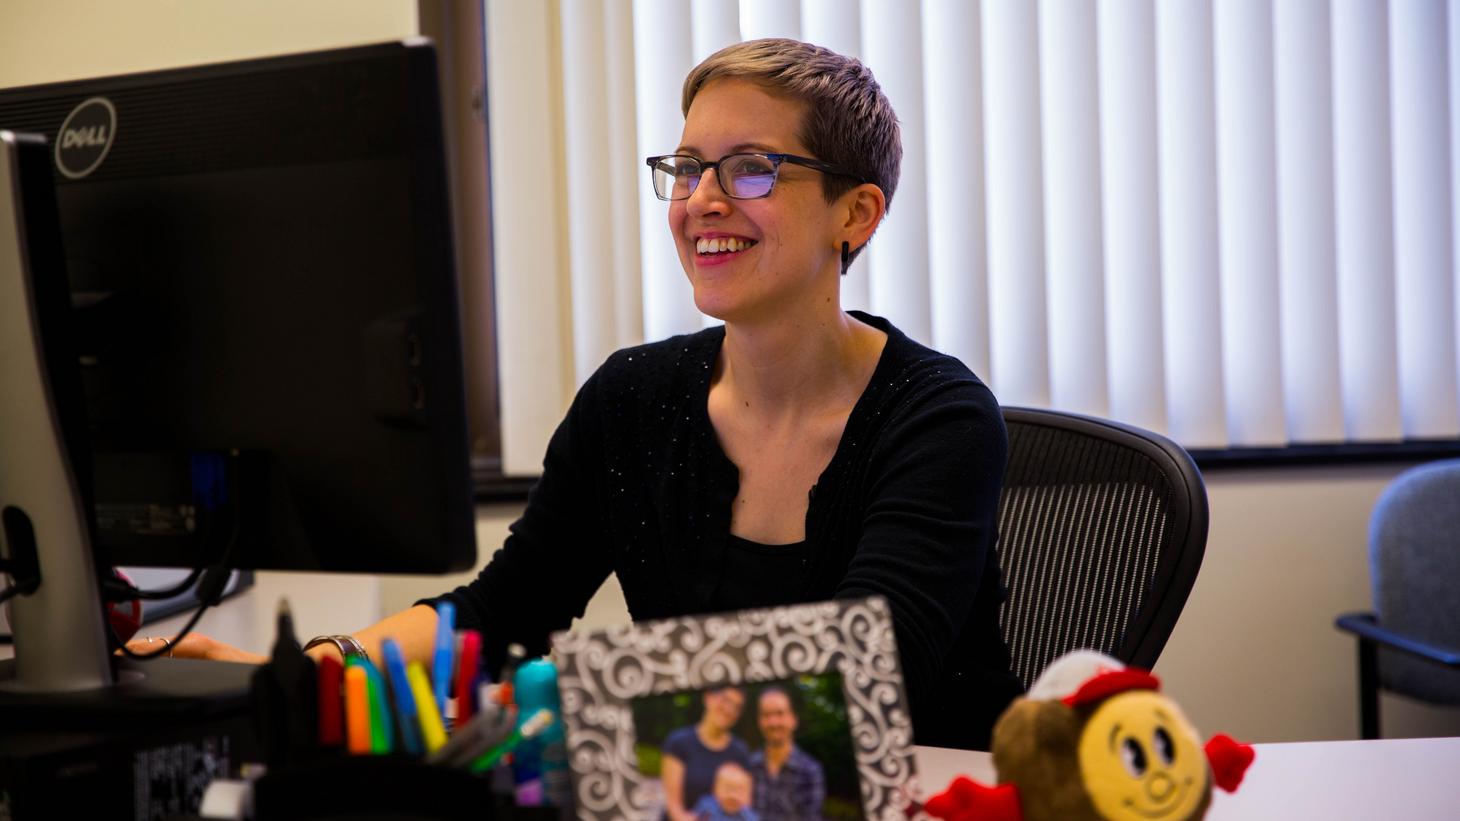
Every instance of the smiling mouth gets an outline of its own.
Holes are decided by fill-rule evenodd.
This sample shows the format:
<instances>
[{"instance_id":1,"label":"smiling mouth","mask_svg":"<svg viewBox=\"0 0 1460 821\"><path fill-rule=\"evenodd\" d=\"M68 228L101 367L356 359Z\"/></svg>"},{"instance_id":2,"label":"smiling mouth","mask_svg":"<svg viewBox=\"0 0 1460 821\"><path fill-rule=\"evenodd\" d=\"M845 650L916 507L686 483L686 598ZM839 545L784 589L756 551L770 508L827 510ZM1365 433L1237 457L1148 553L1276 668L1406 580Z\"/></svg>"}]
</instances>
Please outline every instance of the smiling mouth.
<instances>
[{"instance_id":1,"label":"smiling mouth","mask_svg":"<svg viewBox=\"0 0 1460 821\"><path fill-rule=\"evenodd\" d=\"M701 238L696 241L696 254L702 257L709 257L734 254L748 249L759 243L753 240L731 237L718 237L716 238Z\"/></svg>"},{"instance_id":2,"label":"smiling mouth","mask_svg":"<svg viewBox=\"0 0 1460 821\"><path fill-rule=\"evenodd\" d=\"M1124 803L1128 809L1144 817L1151 818L1161 818L1168 815L1179 806L1187 791L1190 787L1190 782L1180 784L1173 793L1174 797L1163 806L1151 809L1136 806L1135 801L1129 798L1124 799Z\"/></svg>"}]
</instances>

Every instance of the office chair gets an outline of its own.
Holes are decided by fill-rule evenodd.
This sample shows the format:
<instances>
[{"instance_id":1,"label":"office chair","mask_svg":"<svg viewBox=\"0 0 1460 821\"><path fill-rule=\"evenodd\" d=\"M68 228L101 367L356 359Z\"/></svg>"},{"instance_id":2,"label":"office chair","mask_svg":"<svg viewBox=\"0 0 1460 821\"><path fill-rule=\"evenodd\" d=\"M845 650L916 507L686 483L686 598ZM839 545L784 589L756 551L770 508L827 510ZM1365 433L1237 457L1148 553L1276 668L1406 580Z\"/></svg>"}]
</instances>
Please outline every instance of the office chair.
<instances>
[{"instance_id":1,"label":"office chair","mask_svg":"<svg viewBox=\"0 0 1460 821\"><path fill-rule=\"evenodd\" d=\"M1460 705L1460 460L1449 460L1415 467L1401 474L1382 492L1370 520L1369 551L1374 612L1342 615L1335 626L1357 637L1361 737L1368 740L1380 737L1378 692L1381 688L1435 704Z\"/></svg>"},{"instance_id":2,"label":"office chair","mask_svg":"<svg viewBox=\"0 0 1460 821\"><path fill-rule=\"evenodd\" d=\"M1116 422L1057 411L1009 407L1002 409L1011 443L999 510L999 557L1008 594L1001 611L1001 628L1012 653L1014 671L1027 688L1051 661L1070 650L1088 648L1107 653L1128 664L1149 669L1154 665L1180 614L1199 570L1207 537L1208 507L1204 484L1195 463L1181 447L1160 435Z\"/></svg>"}]
</instances>

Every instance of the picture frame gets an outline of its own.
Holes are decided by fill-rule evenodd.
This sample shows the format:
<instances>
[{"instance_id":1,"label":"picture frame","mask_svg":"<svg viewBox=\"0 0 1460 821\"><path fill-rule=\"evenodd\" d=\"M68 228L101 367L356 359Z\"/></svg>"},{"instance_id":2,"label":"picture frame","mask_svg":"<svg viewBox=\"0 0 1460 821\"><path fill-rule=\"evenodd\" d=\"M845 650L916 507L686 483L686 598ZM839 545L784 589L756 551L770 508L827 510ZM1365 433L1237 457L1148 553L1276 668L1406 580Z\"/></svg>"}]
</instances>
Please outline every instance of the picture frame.
<instances>
[{"instance_id":1,"label":"picture frame","mask_svg":"<svg viewBox=\"0 0 1460 821\"><path fill-rule=\"evenodd\" d=\"M772 683L794 678L834 674L840 677L863 817L880 821L903 821L917 787L911 724L889 608L884 598L873 597L635 623L596 631L567 631L553 634L574 798L579 819L647 819L661 814L665 795L658 779L640 772L633 706L636 700L665 694Z\"/></svg>"}]
</instances>

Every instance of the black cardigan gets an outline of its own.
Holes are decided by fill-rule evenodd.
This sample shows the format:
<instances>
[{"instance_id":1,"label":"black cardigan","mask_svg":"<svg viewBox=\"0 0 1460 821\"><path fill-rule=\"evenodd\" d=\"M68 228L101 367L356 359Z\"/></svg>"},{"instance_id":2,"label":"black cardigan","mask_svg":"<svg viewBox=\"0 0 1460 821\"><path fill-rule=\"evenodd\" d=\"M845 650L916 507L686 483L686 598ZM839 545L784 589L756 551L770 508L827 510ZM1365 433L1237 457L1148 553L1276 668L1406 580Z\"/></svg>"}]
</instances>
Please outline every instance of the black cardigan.
<instances>
[{"instance_id":1,"label":"black cardigan","mask_svg":"<svg viewBox=\"0 0 1460 821\"><path fill-rule=\"evenodd\" d=\"M997 502L1008 447L1001 414L990 391L960 361L921 346L881 318L855 314L889 336L870 383L851 412L837 450L812 491L805 525L810 564L796 602L881 594L891 605L917 744L987 748L992 723L1020 689L996 621L1002 594L995 554ZM710 378L724 335L722 326L616 352L583 386L549 444L542 474L503 547L473 582L445 596L456 604L460 626L483 628L488 666L500 666L507 642L522 642L532 654L546 652L548 633L568 627L610 572L617 573L632 617L640 621L712 611L722 573L732 505L738 491L738 471L719 446L706 409Z\"/></svg>"}]
</instances>

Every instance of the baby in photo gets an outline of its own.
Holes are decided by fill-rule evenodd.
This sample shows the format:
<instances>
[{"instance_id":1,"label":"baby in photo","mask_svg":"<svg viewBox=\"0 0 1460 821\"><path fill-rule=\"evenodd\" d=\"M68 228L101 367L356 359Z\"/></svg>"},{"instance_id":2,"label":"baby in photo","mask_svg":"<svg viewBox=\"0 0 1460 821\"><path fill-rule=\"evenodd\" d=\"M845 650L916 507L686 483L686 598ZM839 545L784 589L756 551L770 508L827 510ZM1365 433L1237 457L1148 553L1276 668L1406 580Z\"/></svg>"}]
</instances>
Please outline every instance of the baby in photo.
<instances>
[{"instance_id":1,"label":"baby in photo","mask_svg":"<svg viewBox=\"0 0 1460 821\"><path fill-rule=\"evenodd\" d=\"M752 808L752 778L749 772L740 765L733 762L725 762L716 771L712 794L703 796L691 810L699 821L760 821L758 814Z\"/></svg>"}]
</instances>

